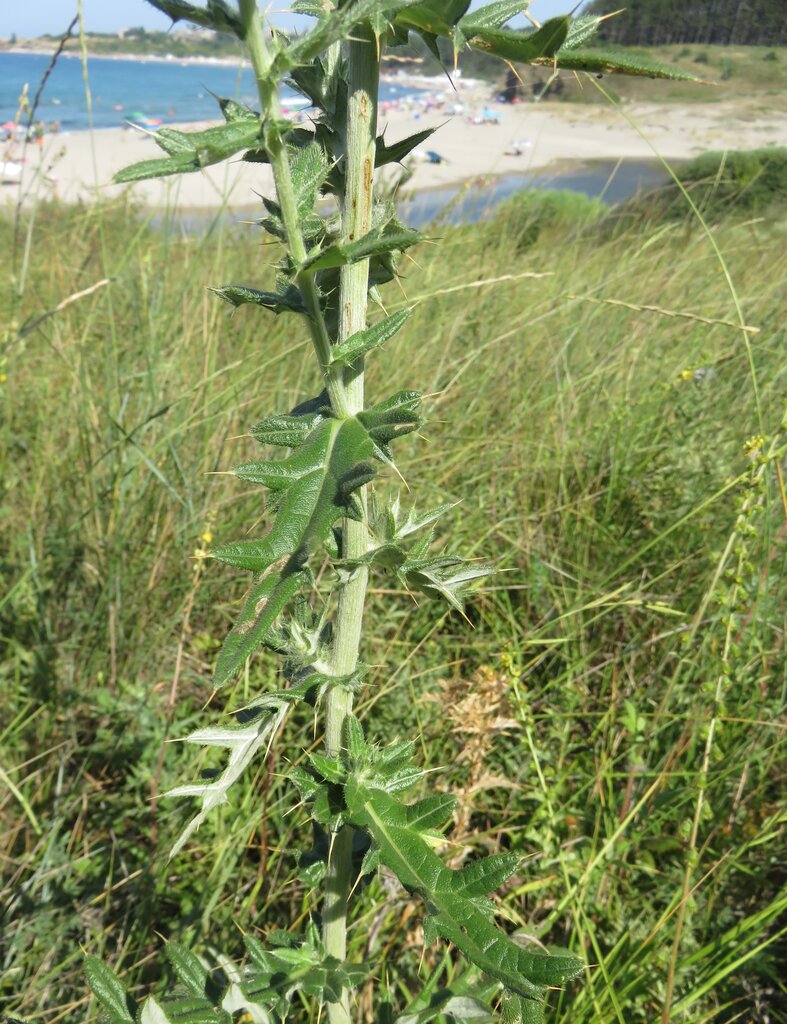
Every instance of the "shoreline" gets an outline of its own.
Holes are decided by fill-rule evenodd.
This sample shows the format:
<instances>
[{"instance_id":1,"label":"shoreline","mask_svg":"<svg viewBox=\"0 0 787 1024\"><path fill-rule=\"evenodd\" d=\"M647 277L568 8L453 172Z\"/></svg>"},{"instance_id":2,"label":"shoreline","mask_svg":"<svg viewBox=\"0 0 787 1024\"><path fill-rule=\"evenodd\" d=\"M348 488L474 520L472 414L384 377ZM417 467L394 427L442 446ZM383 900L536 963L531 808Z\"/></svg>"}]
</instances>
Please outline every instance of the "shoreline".
<instances>
[{"instance_id":1,"label":"shoreline","mask_svg":"<svg viewBox=\"0 0 787 1024\"><path fill-rule=\"evenodd\" d=\"M113 53L99 53L87 50L87 58L93 60L130 61L134 62L195 65L205 65L237 67L251 67L249 61L240 55L236 57L217 57L205 55L180 56L176 55ZM0 54L28 55L52 58L54 50L41 48L28 48L15 46L0 49ZM82 59L81 52L72 50L64 50L57 59Z\"/></svg>"},{"instance_id":2,"label":"shoreline","mask_svg":"<svg viewBox=\"0 0 787 1024\"><path fill-rule=\"evenodd\" d=\"M578 107L565 104L524 104L494 107L501 120L479 124L467 116L484 98L464 96L465 112L451 116L440 110L392 108L381 112L379 128L389 143L425 129L438 129L406 162L415 172L405 186L409 193L472 184L482 177L510 174L532 174L570 160L573 166L595 160L686 161L707 150L750 149L766 146L787 146L787 118L780 114L759 112L744 100L705 106L671 106L668 111L656 104L631 104L622 112L612 107ZM258 202L257 194L273 191L272 176L268 165L242 162L239 158L190 174L120 186L111 184L112 174L133 163L163 155L149 134L121 127L46 135L41 145L29 144L24 151L25 160L20 183L0 185L0 205L17 202L21 188L31 200L51 197L73 203L118 194L126 187L141 204L153 210L248 210ZM401 172L399 165L388 165L380 175L381 183L390 184ZM0 164L22 154L21 146L14 152L0 146ZM440 162L428 162L429 149L440 155Z\"/></svg>"},{"instance_id":3,"label":"shoreline","mask_svg":"<svg viewBox=\"0 0 787 1024\"><path fill-rule=\"evenodd\" d=\"M100 53L88 50L86 55L88 59L148 63L177 64L187 66L217 66L250 69L251 65L248 59L241 55L233 57L226 56L198 55L185 56L173 54L113 53ZM411 83L416 88L445 87L445 76L439 73L431 75L409 74L402 76L390 70L381 73L380 80L390 83ZM16 46L0 48L0 54L28 55L52 58L54 50L43 48L30 48ZM63 50L58 59L82 59L81 52L73 50ZM467 83L477 87L485 86L492 90L492 83L476 79L463 79Z\"/></svg>"}]
</instances>

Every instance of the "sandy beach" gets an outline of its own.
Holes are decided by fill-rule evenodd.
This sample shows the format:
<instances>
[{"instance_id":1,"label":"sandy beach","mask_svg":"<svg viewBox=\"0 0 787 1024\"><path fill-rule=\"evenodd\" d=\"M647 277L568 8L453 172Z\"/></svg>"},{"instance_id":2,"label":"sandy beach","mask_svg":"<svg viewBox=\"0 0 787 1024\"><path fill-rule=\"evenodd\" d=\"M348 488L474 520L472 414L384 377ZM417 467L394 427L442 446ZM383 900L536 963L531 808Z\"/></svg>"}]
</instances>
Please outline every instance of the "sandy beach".
<instances>
[{"instance_id":1,"label":"sandy beach","mask_svg":"<svg viewBox=\"0 0 787 1024\"><path fill-rule=\"evenodd\" d=\"M465 112L451 116L443 111L387 110L379 120L389 143L429 127L439 129L421 148L438 152L446 161L438 164L414 159L415 173L408 188L423 189L466 183L482 176L543 169L558 161L586 161L594 159L652 159L657 155L669 160L684 160L710 149L743 149L769 145L787 146L787 118L773 111L752 108L744 102L707 103L688 106L665 104L631 105L619 108L550 103L493 106L500 123L472 124L467 118L474 108L465 101ZM41 145L27 145L21 183L5 182L0 188L0 202L7 206L18 201L20 188L31 196L55 196L69 202L116 195L121 187L110 184L114 172L137 161L163 156L151 136L133 129L121 128L47 135ZM210 209L226 204L230 209L247 210L258 205L256 194L273 190L269 167L235 161L196 173L130 185L133 195L150 208ZM2 160L17 160L22 151L18 143L11 154L6 143L0 150Z\"/></svg>"}]
</instances>

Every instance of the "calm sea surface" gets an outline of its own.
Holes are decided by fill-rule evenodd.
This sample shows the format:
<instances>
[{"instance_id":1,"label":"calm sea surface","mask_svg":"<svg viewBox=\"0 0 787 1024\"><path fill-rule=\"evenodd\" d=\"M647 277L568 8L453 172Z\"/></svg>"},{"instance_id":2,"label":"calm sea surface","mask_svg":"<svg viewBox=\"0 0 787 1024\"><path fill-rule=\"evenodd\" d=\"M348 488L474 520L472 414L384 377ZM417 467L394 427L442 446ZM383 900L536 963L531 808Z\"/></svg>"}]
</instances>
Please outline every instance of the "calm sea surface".
<instances>
[{"instance_id":1,"label":"calm sea surface","mask_svg":"<svg viewBox=\"0 0 787 1024\"><path fill-rule=\"evenodd\" d=\"M221 117L211 93L236 98L256 107L256 90L250 69L208 64L188 65L175 60L169 62L125 60L90 57L88 61L88 82L92 100L93 128L121 127L127 119L135 120L139 114L167 122L177 121L186 122ZM59 59L46 85L36 118L46 123L58 121L63 131L89 128L85 85L81 60L73 55ZM44 55L0 53L0 124L16 119L19 97L26 82L32 98L49 62L49 57ZM386 100L419 90L382 83L381 99ZM295 95L284 88L282 92L283 103Z\"/></svg>"}]
</instances>

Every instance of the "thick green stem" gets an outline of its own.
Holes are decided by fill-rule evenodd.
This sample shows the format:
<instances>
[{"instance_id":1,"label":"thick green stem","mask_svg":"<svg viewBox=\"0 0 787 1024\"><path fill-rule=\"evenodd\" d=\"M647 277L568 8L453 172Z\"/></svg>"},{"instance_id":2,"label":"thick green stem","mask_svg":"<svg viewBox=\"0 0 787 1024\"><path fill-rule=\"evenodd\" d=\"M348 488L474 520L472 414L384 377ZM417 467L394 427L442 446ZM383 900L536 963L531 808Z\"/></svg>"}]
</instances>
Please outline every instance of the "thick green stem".
<instances>
[{"instance_id":1,"label":"thick green stem","mask_svg":"<svg viewBox=\"0 0 787 1024\"><path fill-rule=\"evenodd\" d=\"M371 227L379 66L377 43L371 31L362 25L353 30L353 40L347 44L349 70L345 175L345 193L342 205L342 237L347 242L362 237ZM323 939L328 953L342 959L346 956L346 918L351 875L352 832L346 827L335 837L326 879L323 913ZM368 576L367 569L358 569L340 591L331 660L332 674L345 677L356 670ZM366 327L369 271L368 260L341 269L339 340L343 340ZM352 692L343 686L334 686L327 697L325 739L327 756L336 756L341 748L344 721L352 708ZM342 524L342 552L345 558L358 558L367 551L368 535L366 523L343 519ZM363 359L345 370L343 383L350 413L362 411L364 403ZM345 990L340 1001L328 1006L330 1024L350 1024L349 995ZM365 507L365 491L361 496Z\"/></svg>"},{"instance_id":2,"label":"thick green stem","mask_svg":"<svg viewBox=\"0 0 787 1024\"><path fill-rule=\"evenodd\" d=\"M377 41L368 27L357 26L347 47L349 70L345 167L345 192L342 202L342 237L347 242L367 234L371 226L379 65ZM287 154L276 124L280 116L278 84L269 74L270 60L255 0L240 0L240 7L264 118L267 123L265 146L271 165L290 254L296 265L305 261L306 253ZM364 360L342 370L330 366L331 341L321 309L317 289L309 272L299 275L298 282L308 312L314 347L324 374L333 409L339 415L352 415L364 409ZM346 958L347 932L347 910L352 868L352 830L346 827L333 837L324 890L323 913L323 938L327 953L341 960ZM357 665L368 572L361 568L340 590L330 664L331 674L339 678L353 674ZM367 260L341 269L338 342L366 327L369 269ZM332 687L326 699L325 743L329 757L340 753L344 721L352 708L352 691L339 685ZM346 519L342 521L343 557L356 558L365 553L369 542L366 524ZM328 1005L329 1024L350 1024L349 991L343 991L339 1000ZM366 498L364 491L360 496L365 508Z\"/></svg>"}]
</instances>

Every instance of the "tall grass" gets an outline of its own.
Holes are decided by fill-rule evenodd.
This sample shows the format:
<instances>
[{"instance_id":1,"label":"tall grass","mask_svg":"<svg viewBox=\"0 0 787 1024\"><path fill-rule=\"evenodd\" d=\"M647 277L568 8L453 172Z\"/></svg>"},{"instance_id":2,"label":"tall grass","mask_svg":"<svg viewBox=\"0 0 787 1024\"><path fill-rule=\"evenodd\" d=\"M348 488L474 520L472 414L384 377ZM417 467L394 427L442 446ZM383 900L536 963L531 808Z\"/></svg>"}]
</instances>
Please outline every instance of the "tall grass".
<instances>
[{"instance_id":1,"label":"tall grass","mask_svg":"<svg viewBox=\"0 0 787 1024\"><path fill-rule=\"evenodd\" d=\"M786 367L783 354L784 221L726 219L716 228L748 325L759 396L729 290L706 236L683 222L557 222L530 235L511 264L523 220L506 215L481 226L446 230L439 265L427 244L418 248L419 295L387 290L386 309L419 300L405 337L370 373L370 396L416 381L430 393L427 429L400 455L404 475L429 498L461 502L450 529L505 571L470 604L474 631L449 613L435 626L405 594L387 612L363 659L377 667L365 707L378 732L421 729L425 756L463 796L458 840L475 848L515 848L528 858L506 901L518 909L512 928L569 921L591 964L587 983L561 995L554 1019L593 1023L659 1021L670 985L677 1021L787 1021L783 978L784 843L784 487L778 459L763 463L782 422ZM293 349L287 317L265 322L242 309L231 317L209 293L183 287L185 279L244 283L265 251L251 229L201 235L148 226L136 210L122 205L39 209L24 289L11 262L11 225L0 223L3 310L0 541L2 665L0 785L0 1008L48 1024L89 1019L80 949L110 958L134 985L155 981L148 966L163 934L238 956L237 921L256 918L264 929L300 921L309 911L291 852L306 816L290 813L289 783L266 761L238 788L235 800L173 864L165 856L180 823L160 794L192 771L190 752L171 741L201 721L214 657L234 610L223 569L199 557L207 542L235 537L267 511L218 474L252 450L243 429L258 413L309 397L317 382L307 353ZM406 893L388 888L376 911L360 909L351 929L352 956L381 955L377 937L388 918L387 981L396 1004L413 985L422 951ZM219 706L273 684L274 664L261 655ZM429 950L424 968L438 980L458 970L446 949ZM450 701L471 701L473 716L451 722ZM33 326L34 320L83 290L89 292Z\"/></svg>"}]
</instances>

